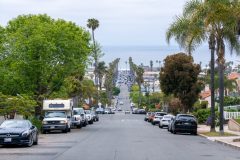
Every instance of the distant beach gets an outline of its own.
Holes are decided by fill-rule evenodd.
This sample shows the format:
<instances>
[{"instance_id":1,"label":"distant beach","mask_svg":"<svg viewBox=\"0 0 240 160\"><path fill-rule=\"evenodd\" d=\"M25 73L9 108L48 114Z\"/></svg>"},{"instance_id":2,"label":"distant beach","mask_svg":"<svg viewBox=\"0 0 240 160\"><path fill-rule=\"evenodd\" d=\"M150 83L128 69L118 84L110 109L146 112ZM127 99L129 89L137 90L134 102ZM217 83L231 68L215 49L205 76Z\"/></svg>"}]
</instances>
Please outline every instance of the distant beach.
<instances>
[{"instance_id":1,"label":"distant beach","mask_svg":"<svg viewBox=\"0 0 240 160\"><path fill-rule=\"evenodd\" d=\"M167 55L176 54L174 53L184 52L184 50L179 48L178 46L103 46L102 50L105 54L103 58L101 59L108 63L112 61L117 58L121 59L120 65L120 69L126 69L126 65L125 62L129 60L127 59L131 56L133 59L134 63L139 64L139 66L142 62L144 65L149 65L151 59L154 63L155 68L159 66L159 63L156 63L156 59L157 60L163 61ZM205 67L207 63L208 64L209 64L210 56L210 51L207 46L202 46L197 49L197 50L193 52L193 55L195 63L199 63L202 62L202 67ZM236 54L230 55L230 52L226 46L226 61L233 61L235 65L240 63L238 60L240 60L240 56L236 56Z\"/></svg>"}]
</instances>

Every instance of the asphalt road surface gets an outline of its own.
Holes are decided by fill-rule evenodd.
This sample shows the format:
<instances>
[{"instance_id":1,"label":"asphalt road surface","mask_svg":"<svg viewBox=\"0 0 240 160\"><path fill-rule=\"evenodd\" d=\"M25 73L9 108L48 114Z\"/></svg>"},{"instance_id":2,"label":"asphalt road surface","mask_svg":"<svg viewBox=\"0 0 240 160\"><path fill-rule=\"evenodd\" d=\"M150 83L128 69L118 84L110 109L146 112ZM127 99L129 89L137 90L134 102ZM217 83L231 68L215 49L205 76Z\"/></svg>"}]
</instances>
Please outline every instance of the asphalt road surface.
<instances>
[{"instance_id":1,"label":"asphalt road surface","mask_svg":"<svg viewBox=\"0 0 240 160\"><path fill-rule=\"evenodd\" d=\"M124 112L119 112L114 115L100 115L100 121L81 129L72 129L72 132L67 134L61 133L57 133L42 135L40 135L39 144L30 148L22 147L0 147L0 160L240 160L240 151L233 149L208 140L199 136L187 135L177 135L171 134L165 129L159 129L158 127L148 123L143 120L144 116L140 115L124 114ZM126 103L130 100L125 99L123 107L127 108L130 106ZM125 96L123 91L121 96Z\"/></svg>"}]
</instances>

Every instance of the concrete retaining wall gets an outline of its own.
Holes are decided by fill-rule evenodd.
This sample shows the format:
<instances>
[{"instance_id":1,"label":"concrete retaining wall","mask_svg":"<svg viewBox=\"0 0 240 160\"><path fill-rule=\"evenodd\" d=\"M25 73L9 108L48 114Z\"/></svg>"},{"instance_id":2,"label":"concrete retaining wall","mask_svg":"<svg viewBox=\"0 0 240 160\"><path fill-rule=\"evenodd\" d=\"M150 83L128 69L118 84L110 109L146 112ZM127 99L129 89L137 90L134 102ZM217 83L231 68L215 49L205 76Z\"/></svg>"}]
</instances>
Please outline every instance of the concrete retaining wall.
<instances>
[{"instance_id":1,"label":"concrete retaining wall","mask_svg":"<svg viewBox=\"0 0 240 160\"><path fill-rule=\"evenodd\" d=\"M240 132L240 124L235 121L234 119L230 119L228 123L228 126L229 130L233 131L237 131Z\"/></svg>"}]
</instances>

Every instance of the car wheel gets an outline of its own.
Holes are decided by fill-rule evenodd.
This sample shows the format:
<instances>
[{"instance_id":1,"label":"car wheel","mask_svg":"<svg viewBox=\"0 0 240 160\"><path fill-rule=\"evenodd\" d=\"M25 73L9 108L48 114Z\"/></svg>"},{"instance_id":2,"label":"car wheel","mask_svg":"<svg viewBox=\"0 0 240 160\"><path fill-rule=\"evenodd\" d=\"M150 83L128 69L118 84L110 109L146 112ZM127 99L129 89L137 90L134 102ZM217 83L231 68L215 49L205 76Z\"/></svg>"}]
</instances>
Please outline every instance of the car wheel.
<instances>
[{"instance_id":1,"label":"car wheel","mask_svg":"<svg viewBox=\"0 0 240 160\"><path fill-rule=\"evenodd\" d=\"M47 132L47 131L42 129L41 132L42 134L46 134Z\"/></svg>"},{"instance_id":2,"label":"car wheel","mask_svg":"<svg viewBox=\"0 0 240 160\"><path fill-rule=\"evenodd\" d=\"M72 127L68 128L68 132L71 132L71 128Z\"/></svg>"},{"instance_id":3,"label":"car wheel","mask_svg":"<svg viewBox=\"0 0 240 160\"><path fill-rule=\"evenodd\" d=\"M68 127L67 127L63 130L62 131L63 133L67 133L68 131Z\"/></svg>"},{"instance_id":4,"label":"car wheel","mask_svg":"<svg viewBox=\"0 0 240 160\"><path fill-rule=\"evenodd\" d=\"M197 135L197 131L194 131L190 133L193 135Z\"/></svg>"},{"instance_id":5,"label":"car wheel","mask_svg":"<svg viewBox=\"0 0 240 160\"><path fill-rule=\"evenodd\" d=\"M36 145L38 145L38 134L36 134L36 136L35 140L33 144Z\"/></svg>"},{"instance_id":6,"label":"car wheel","mask_svg":"<svg viewBox=\"0 0 240 160\"><path fill-rule=\"evenodd\" d=\"M76 128L79 128L80 129L82 125L80 124L76 126L78 127Z\"/></svg>"},{"instance_id":7,"label":"car wheel","mask_svg":"<svg viewBox=\"0 0 240 160\"><path fill-rule=\"evenodd\" d=\"M31 135L29 140L29 144L28 142L27 147L31 147L33 144L34 143L33 136Z\"/></svg>"},{"instance_id":8,"label":"car wheel","mask_svg":"<svg viewBox=\"0 0 240 160\"><path fill-rule=\"evenodd\" d=\"M98 117L96 121L99 121L99 119Z\"/></svg>"},{"instance_id":9,"label":"car wheel","mask_svg":"<svg viewBox=\"0 0 240 160\"><path fill-rule=\"evenodd\" d=\"M174 134L176 134L176 131L174 130L171 132Z\"/></svg>"}]
</instances>

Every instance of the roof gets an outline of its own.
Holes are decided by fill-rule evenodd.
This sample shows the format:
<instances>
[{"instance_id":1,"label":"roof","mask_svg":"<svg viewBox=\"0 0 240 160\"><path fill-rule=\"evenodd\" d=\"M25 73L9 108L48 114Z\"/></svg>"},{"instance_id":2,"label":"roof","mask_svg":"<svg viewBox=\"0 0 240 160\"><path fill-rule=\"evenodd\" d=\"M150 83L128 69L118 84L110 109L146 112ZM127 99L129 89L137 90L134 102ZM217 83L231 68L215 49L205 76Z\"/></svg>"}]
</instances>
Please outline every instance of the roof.
<instances>
[{"instance_id":1,"label":"roof","mask_svg":"<svg viewBox=\"0 0 240 160\"><path fill-rule=\"evenodd\" d=\"M209 90L207 91L205 91L201 93L200 94L201 99L204 99L210 96L211 96L211 91Z\"/></svg>"},{"instance_id":2,"label":"roof","mask_svg":"<svg viewBox=\"0 0 240 160\"><path fill-rule=\"evenodd\" d=\"M238 79L240 76L240 74L236 72L233 72L228 75L228 79L231 80Z\"/></svg>"}]
</instances>

